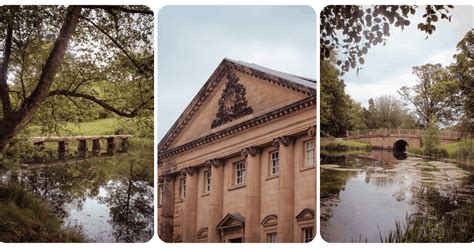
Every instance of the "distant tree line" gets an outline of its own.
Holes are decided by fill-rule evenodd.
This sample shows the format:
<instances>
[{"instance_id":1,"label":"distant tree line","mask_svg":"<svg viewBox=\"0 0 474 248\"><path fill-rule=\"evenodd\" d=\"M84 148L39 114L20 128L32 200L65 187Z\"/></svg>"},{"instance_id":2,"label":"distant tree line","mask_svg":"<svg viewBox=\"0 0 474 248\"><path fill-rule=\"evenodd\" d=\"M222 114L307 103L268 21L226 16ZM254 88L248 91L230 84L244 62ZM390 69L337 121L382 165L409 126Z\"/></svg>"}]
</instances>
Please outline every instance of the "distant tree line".
<instances>
[{"instance_id":1,"label":"distant tree line","mask_svg":"<svg viewBox=\"0 0 474 248\"><path fill-rule=\"evenodd\" d=\"M398 92L398 96L390 95L381 96L374 99L369 99L368 108L364 107L345 93L345 83L339 76L338 61L335 55L321 60L321 136L344 136L347 130L389 128L426 128L431 125L438 125L464 132L473 132L474 94L474 29L471 29L457 45L457 52L454 56L456 62L444 68L441 64L429 64L413 67L413 73L418 79L416 85L409 87L404 85Z\"/></svg>"}]
</instances>

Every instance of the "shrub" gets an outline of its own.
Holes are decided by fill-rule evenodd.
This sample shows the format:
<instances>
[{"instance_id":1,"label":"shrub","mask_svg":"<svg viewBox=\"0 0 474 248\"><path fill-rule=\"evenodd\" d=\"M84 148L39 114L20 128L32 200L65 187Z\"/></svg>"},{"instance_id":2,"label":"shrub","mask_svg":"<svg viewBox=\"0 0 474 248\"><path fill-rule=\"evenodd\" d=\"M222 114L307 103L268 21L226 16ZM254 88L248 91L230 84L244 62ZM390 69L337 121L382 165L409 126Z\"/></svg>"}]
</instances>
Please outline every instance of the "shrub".
<instances>
[{"instance_id":1,"label":"shrub","mask_svg":"<svg viewBox=\"0 0 474 248\"><path fill-rule=\"evenodd\" d=\"M62 220L57 217L47 203L24 189L18 184L11 183L7 185L0 185L0 241L7 242L84 242L84 237L81 231L74 228L62 229Z\"/></svg>"},{"instance_id":2,"label":"shrub","mask_svg":"<svg viewBox=\"0 0 474 248\"><path fill-rule=\"evenodd\" d=\"M439 147L433 147L430 149L425 149L424 151L424 155L441 158L449 158L449 154L447 150L445 148Z\"/></svg>"},{"instance_id":3,"label":"shrub","mask_svg":"<svg viewBox=\"0 0 474 248\"><path fill-rule=\"evenodd\" d=\"M460 142L459 147L453 154L452 157L459 160L469 161L474 159L474 140L470 139L472 140L467 140Z\"/></svg>"},{"instance_id":4,"label":"shrub","mask_svg":"<svg viewBox=\"0 0 474 248\"><path fill-rule=\"evenodd\" d=\"M423 150L422 148L414 147L408 147L408 152L414 154L423 155Z\"/></svg>"}]
</instances>

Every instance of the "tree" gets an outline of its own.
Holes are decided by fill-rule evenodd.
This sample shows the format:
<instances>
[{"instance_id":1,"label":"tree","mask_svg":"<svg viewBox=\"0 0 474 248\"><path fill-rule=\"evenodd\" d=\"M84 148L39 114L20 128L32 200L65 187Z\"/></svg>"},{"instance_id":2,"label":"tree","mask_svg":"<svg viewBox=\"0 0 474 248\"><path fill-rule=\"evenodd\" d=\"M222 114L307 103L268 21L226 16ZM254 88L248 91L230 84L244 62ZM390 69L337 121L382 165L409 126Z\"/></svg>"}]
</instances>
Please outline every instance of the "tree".
<instances>
[{"instance_id":1,"label":"tree","mask_svg":"<svg viewBox=\"0 0 474 248\"><path fill-rule=\"evenodd\" d=\"M362 107L360 103L355 101L352 99L347 95L348 102L349 107L347 111L348 115L348 121L347 125L346 130L365 130L368 128L367 124L367 120L365 119L365 115L366 109Z\"/></svg>"},{"instance_id":2,"label":"tree","mask_svg":"<svg viewBox=\"0 0 474 248\"><path fill-rule=\"evenodd\" d=\"M321 92L320 95L320 121L322 136L330 135L335 136L340 136L344 135L347 127L347 113L349 106L347 100L348 98L344 91L345 85L343 80L339 79L339 72L335 66L330 62L325 60L321 60L320 67Z\"/></svg>"},{"instance_id":3,"label":"tree","mask_svg":"<svg viewBox=\"0 0 474 248\"><path fill-rule=\"evenodd\" d=\"M392 25L403 30L405 26L411 25L410 17L414 16L419 6L411 5L377 5L368 7L356 5L332 5L326 7L321 11L320 20L321 20L320 27L321 32L320 41L320 54L321 60L327 59L331 57L333 53L337 53L338 57L336 63L340 70L341 74L357 67L357 72L365 62L364 56L368 53L368 49L379 44L385 45L387 39L390 35L390 26ZM426 5L423 16L424 21L418 24L417 28L430 36L436 29L435 23L439 20L444 19L451 21L451 17L448 11L454 7L451 5Z\"/></svg>"},{"instance_id":4,"label":"tree","mask_svg":"<svg viewBox=\"0 0 474 248\"><path fill-rule=\"evenodd\" d=\"M424 132L422 137L424 154L429 155L433 155L438 152L437 151L437 147L441 142L441 140L439 136L439 131L438 127L436 124L435 116L428 121L427 129Z\"/></svg>"},{"instance_id":5,"label":"tree","mask_svg":"<svg viewBox=\"0 0 474 248\"><path fill-rule=\"evenodd\" d=\"M406 111L403 105L398 99L393 96L389 95L384 95L376 98L375 103L375 117L378 123L377 128L396 128L401 127L404 115Z\"/></svg>"},{"instance_id":6,"label":"tree","mask_svg":"<svg viewBox=\"0 0 474 248\"><path fill-rule=\"evenodd\" d=\"M463 106L464 116L462 119L462 123L465 127L464 129L468 132L474 132L474 122L473 124L474 116L474 29L471 29L465 36L457 45L457 49L458 53L454 55L456 62L450 66L450 70L453 74L453 76L459 86L461 99L460 100Z\"/></svg>"},{"instance_id":7,"label":"tree","mask_svg":"<svg viewBox=\"0 0 474 248\"><path fill-rule=\"evenodd\" d=\"M0 118L0 152L4 149L15 136L24 129L26 125L32 121L66 119L85 111L97 111L97 107L113 114L129 118L150 114L153 109L153 47L152 43L153 23L153 12L145 7L133 6L0 6L0 47L3 42L3 51L0 72L0 95L2 106ZM48 115L53 118L40 118Z\"/></svg>"},{"instance_id":8,"label":"tree","mask_svg":"<svg viewBox=\"0 0 474 248\"><path fill-rule=\"evenodd\" d=\"M367 110L365 110L365 116L366 124L368 129L377 129L378 127L378 123L376 115L376 111L375 104L374 100L371 97L368 101L369 106Z\"/></svg>"},{"instance_id":9,"label":"tree","mask_svg":"<svg viewBox=\"0 0 474 248\"><path fill-rule=\"evenodd\" d=\"M438 122L442 124L447 125L461 118L458 114L460 105L459 102L459 87L446 68L443 68L441 64L427 64L425 65L413 67L413 72L418 78L417 84L411 87L403 86L398 92L406 102L412 104L414 108L413 112L418 122L422 127L428 127L429 122L433 118Z\"/></svg>"}]
</instances>

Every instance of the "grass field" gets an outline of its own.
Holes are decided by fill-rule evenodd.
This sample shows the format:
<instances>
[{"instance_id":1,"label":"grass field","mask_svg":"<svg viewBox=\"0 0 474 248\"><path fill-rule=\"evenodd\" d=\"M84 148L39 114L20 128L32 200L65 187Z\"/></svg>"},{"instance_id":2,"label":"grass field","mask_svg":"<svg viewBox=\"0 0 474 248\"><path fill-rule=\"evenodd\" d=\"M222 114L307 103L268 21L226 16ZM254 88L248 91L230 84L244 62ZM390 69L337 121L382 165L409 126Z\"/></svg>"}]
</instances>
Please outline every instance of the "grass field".
<instances>
[{"instance_id":1,"label":"grass field","mask_svg":"<svg viewBox=\"0 0 474 248\"><path fill-rule=\"evenodd\" d=\"M436 148L442 151L444 155L439 157L448 158L465 161L470 161L474 160L474 139L466 139L468 140L463 140L455 143L438 145ZM425 152L423 148L408 147L408 152L414 154L425 155Z\"/></svg>"},{"instance_id":2,"label":"grass field","mask_svg":"<svg viewBox=\"0 0 474 248\"><path fill-rule=\"evenodd\" d=\"M69 122L65 124L64 128L60 130L58 135L61 136L72 135L70 136L81 135L97 135L114 134L120 124L120 119L116 118L107 118L105 119L100 119L88 122L78 123L71 123ZM28 131L31 136L40 136L42 135L40 127L36 126L28 126Z\"/></svg>"},{"instance_id":3,"label":"grass field","mask_svg":"<svg viewBox=\"0 0 474 248\"><path fill-rule=\"evenodd\" d=\"M328 150L340 151L361 150L369 150L373 147L370 144L362 142L350 140L337 140L335 141L321 141L321 149Z\"/></svg>"},{"instance_id":4,"label":"grass field","mask_svg":"<svg viewBox=\"0 0 474 248\"><path fill-rule=\"evenodd\" d=\"M442 148L446 150L450 156L454 156L460 149L468 147L471 147L471 150L474 146L474 139L469 139L471 140L466 140L454 143L448 144L444 144L437 146L440 148Z\"/></svg>"}]
</instances>

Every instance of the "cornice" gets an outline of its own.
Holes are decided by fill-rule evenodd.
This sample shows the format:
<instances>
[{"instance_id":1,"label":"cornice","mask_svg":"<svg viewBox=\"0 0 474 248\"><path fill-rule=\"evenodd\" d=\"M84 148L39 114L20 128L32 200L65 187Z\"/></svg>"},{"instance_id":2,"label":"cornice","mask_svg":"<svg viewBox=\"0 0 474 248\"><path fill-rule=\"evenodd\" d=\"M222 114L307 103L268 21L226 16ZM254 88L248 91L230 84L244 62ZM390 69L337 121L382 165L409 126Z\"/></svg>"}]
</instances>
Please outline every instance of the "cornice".
<instances>
[{"instance_id":1,"label":"cornice","mask_svg":"<svg viewBox=\"0 0 474 248\"><path fill-rule=\"evenodd\" d=\"M316 96L311 96L302 100L264 114L249 120L242 122L230 127L221 130L214 133L194 140L187 143L168 150L160 149L158 151L158 160L160 160L175 156L179 154L196 148L221 139L260 125L264 124L283 117L293 113L307 108L311 106L316 105Z\"/></svg>"}]
</instances>

